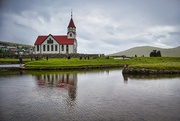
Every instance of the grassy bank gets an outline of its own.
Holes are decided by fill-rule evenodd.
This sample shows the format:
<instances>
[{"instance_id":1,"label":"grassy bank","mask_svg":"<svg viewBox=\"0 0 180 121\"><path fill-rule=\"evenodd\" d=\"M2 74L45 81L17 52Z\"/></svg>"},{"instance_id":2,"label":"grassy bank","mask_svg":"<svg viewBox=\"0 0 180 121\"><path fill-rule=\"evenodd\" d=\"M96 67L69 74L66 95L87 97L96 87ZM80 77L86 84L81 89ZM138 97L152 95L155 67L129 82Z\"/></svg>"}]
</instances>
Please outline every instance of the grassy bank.
<instances>
[{"instance_id":1,"label":"grassy bank","mask_svg":"<svg viewBox=\"0 0 180 121\"><path fill-rule=\"evenodd\" d=\"M152 57L154 58L150 57L145 57L147 58L134 58L134 62L131 64L130 65L131 68L143 68L150 69L161 70L165 69L163 70L180 70L180 58L178 57Z\"/></svg>"},{"instance_id":2,"label":"grassy bank","mask_svg":"<svg viewBox=\"0 0 180 121\"><path fill-rule=\"evenodd\" d=\"M15 59L7 58L0 58L0 64L19 64L19 59ZM27 58L28 59L23 59L23 63L25 63L31 61L30 57L29 59Z\"/></svg>"},{"instance_id":3,"label":"grassy bank","mask_svg":"<svg viewBox=\"0 0 180 121\"><path fill-rule=\"evenodd\" d=\"M42 69L52 69L57 68L55 69L64 68L81 68L85 67L90 68L96 67L111 66L123 66L121 65L123 64L119 63L119 60L115 60L111 58L111 59L100 58L96 59L88 59L90 60L86 59L86 60L84 59L80 60L77 58L72 58L68 60L69 59L63 58L50 58L49 60L48 58L48 62L46 59L44 59L37 61L33 61L26 63L25 67L31 69L41 68Z\"/></svg>"},{"instance_id":4,"label":"grassy bank","mask_svg":"<svg viewBox=\"0 0 180 121\"><path fill-rule=\"evenodd\" d=\"M105 59L105 57L102 58L85 60L85 59L80 60L77 58L72 58L69 60L65 58L52 58L48 59L48 61L45 59L40 60L36 61L27 62L25 65L26 68L31 69L54 69L67 68L86 67L97 67L120 66L124 66L122 65L127 64L132 68L140 68L155 69L159 70L163 69L174 70L180 70L180 58L178 57L156 57L152 58L148 57L137 58L125 59L115 59L111 58L109 59Z\"/></svg>"}]
</instances>

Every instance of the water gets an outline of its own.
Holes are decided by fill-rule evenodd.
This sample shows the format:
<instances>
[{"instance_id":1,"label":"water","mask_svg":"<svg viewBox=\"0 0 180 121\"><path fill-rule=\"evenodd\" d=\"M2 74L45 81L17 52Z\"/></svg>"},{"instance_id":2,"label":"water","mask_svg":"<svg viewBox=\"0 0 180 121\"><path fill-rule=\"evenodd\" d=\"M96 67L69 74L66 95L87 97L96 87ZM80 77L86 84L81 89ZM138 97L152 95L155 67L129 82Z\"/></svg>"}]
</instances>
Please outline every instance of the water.
<instances>
[{"instance_id":1,"label":"water","mask_svg":"<svg viewBox=\"0 0 180 121\"><path fill-rule=\"evenodd\" d=\"M0 75L0 120L5 121L80 121L155 121L153 120L162 121L180 121L180 76L154 76L148 77L140 76L123 76L121 70L101 70L102 71L70 72L53 71L43 72L13 72L10 74L5 73Z\"/></svg>"}]
</instances>

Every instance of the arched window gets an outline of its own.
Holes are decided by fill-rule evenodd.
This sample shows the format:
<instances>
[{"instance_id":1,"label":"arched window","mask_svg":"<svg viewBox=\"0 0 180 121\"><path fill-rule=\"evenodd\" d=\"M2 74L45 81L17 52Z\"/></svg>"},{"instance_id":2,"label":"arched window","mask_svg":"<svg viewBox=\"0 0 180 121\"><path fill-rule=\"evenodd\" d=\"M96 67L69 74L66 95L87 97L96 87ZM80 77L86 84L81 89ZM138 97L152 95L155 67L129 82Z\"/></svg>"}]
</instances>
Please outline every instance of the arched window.
<instances>
[{"instance_id":1,"label":"arched window","mask_svg":"<svg viewBox=\"0 0 180 121\"><path fill-rule=\"evenodd\" d=\"M49 45L47 45L47 51L49 51Z\"/></svg>"},{"instance_id":2,"label":"arched window","mask_svg":"<svg viewBox=\"0 0 180 121\"><path fill-rule=\"evenodd\" d=\"M62 45L62 51L64 51L64 45Z\"/></svg>"},{"instance_id":3,"label":"arched window","mask_svg":"<svg viewBox=\"0 0 180 121\"><path fill-rule=\"evenodd\" d=\"M53 45L51 45L51 51L53 51Z\"/></svg>"},{"instance_id":4,"label":"arched window","mask_svg":"<svg viewBox=\"0 0 180 121\"><path fill-rule=\"evenodd\" d=\"M57 45L55 45L55 51L57 51Z\"/></svg>"},{"instance_id":5,"label":"arched window","mask_svg":"<svg viewBox=\"0 0 180 121\"><path fill-rule=\"evenodd\" d=\"M37 51L39 51L39 45L37 45Z\"/></svg>"},{"instance_id":6,"label":"arched window","mask_svg":"<svg viewBox=\"0 0 180 121\"><path fill-rule=\"evenodd\" d=\"M45 45L43 45L43 51L46 51Z\"/></svg>"}]
</instances>

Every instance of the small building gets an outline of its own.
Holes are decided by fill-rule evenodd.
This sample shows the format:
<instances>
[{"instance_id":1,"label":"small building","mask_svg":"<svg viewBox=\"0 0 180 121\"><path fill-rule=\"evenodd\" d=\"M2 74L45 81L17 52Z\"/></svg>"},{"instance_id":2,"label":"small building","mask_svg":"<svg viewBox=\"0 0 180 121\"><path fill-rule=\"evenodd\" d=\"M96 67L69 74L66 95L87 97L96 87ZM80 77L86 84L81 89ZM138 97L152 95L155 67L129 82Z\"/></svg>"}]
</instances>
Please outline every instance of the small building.
<instances>
[{"instance_id":1,"label":"small building","mask_svg":"<svg viewBox=\"0 0 180 121\"><path fill-rule=\"evenodd\" d=\"M67 35L53 35L49 34L49 35L38 36L38 37L34 45L34 54L66 54L77 53L77 48L76 31L76 27L73 20L72 16L72 12L71 14L71 18L69 24L67 28Z\"/></svg>"},{"instance_id":2,"label":"small building","mask_svg":"<svg viewBox=\"0 0 180 121\"><path fill-rule=\"evenodd\" d=\"M0 45L0 49L4 52L7 52L9 49L6 47L8 46Z\"/></svg>"}]
</instances>

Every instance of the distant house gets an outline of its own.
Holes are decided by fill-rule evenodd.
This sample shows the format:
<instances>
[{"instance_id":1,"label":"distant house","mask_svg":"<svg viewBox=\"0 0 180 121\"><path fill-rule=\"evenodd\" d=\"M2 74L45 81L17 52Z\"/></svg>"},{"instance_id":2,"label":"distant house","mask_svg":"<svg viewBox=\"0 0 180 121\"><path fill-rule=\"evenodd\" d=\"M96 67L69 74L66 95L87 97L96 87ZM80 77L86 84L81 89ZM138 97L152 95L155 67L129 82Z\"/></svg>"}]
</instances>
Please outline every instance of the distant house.
<instances>
[{"instance_id":1,"label":"distant house","mask_svg":"<svg viewBox=\"0 0 180 121\"><path fill-rule=\"evenodd\" d=\"M7 48L7 46L4 46L0 45L0 49L5 52L6 52L10 49Z\"/></svg>"},{"instance_id":2,"label":"distant house","mask_svg":"<svg viewBox=\"0 0 180 121\"><path fill-rule=\"evenodd\" d=\"M11 46L8 47L9 52L16 54L18 53L18 51L17 47Z\"/></svg>"},{"instance_id":3,"label":"distant house","mask_svg":"<svg viewBox=\"0 0 180 121\"><path fill-rule=\"evenodd\" d=\"M77 48L76 31L76 27L72 18L72 14L71 13L71 18L69 24L67 28L68 29L67 31L67 35L53 35L49 34L49 35L38 36L38 37L35 42L34 47L34 54L62 54L77 53Z\"/></svg>"}]
</instances>

